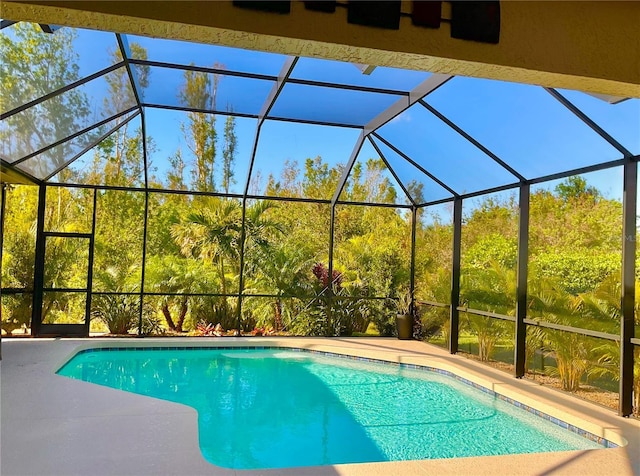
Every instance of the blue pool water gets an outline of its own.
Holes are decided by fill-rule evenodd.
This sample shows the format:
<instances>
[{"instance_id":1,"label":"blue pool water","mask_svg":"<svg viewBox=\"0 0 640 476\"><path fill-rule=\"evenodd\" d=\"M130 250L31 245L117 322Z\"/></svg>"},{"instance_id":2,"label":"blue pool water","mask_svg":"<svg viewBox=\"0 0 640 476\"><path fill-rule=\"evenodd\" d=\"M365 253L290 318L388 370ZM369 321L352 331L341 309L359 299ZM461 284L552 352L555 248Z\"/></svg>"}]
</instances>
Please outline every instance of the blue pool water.
<instances>
[{"instance_id":1,"label":"blue pool water","mask_svg":"<svg viewBox=\"0 0 640 476\"><path fill-rule=\"evenodd\" d=\"M58 371L60 375L191 406L198 411L200 449L206 460L218 466L237 469L276 468L346 463L459 457L603 448L595 443L450 377L433 372L280 349L213 349L146 350L138 348L79 353Z\"/></svg>"}]
</instances>

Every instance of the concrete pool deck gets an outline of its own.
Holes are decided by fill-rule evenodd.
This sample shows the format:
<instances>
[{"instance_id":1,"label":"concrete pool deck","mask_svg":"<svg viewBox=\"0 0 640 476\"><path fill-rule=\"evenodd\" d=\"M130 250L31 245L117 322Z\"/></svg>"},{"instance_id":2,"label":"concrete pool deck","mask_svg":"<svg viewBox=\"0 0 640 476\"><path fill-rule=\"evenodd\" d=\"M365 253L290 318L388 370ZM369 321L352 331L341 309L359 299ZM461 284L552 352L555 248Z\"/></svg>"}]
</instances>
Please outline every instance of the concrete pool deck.
<instances>
[{"instance_id":1,"label":"concrete pool deck","mask_svg":"<svg viewBox=\"0 0 640 476\"><path fill-rule=\"evenodd\" d=\"M2 340L0 473L5 476L22 475L225 475L349 476L438 475L547 475L553 474L608 475L640 475L640 421L619 417L612 411L527 380L518 380L505 373L460 356L452 356L442 349L421 342L374 338L178 338L6 339ZM79 349L92 347L157 346L273 346L296 347L441 368L618 444L629 443L618 448L534 454L340 465L279 470L230 470L213 466L204 460L199 449L196 411L190 407L57 376L55 371Z\"/></svg>"}]
</instances>

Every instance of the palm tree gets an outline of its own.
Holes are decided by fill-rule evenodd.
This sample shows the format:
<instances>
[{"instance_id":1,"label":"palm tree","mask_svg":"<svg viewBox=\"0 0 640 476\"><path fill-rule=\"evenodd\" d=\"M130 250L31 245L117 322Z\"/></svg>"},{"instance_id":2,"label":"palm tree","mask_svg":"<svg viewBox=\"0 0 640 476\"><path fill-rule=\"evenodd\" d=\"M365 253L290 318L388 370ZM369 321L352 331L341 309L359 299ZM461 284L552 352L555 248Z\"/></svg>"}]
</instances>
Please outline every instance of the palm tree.
<instances>
[{"instance_id":1,"label":"palm tree","mask_svg":"<svg viewBox=\"0 0 640 476\"><path fill-rule=\"evenodd\" d=\"M461 301L470 308L482 310L509 315L515 315L516 281L516 275L515 270L507 268L493 261L488 268L470 268L461 275ZM478 338L478 353L481 361L486 361L490 360L498 340L509 333L509 326L513 330L513 324L497 319L467 313L463 313L468 319L460 321Z\"/></svg>"},{"instance_id":2,"label":"palm tree","mask_svg":"<svg viewBox=\"0 0 640 476\"><path fill-rule=\"evenodd\" d=\"M240 204L234 200L214 199L208 202L208 207L202 206L191 212L179 223L172 226L171 233L172 237L180 247L181 253L186 257L192 257L212 262L216 266L220 280L222 294L226 294L225 261L232 261L238 257L238 242L242 224Z\"/></svg>"},{"instance_id":3,"label":"palm tree","mask_svg":"<svg viewBox=\"0 0 640 476\"><path fill-rule=\"evenodd\" d=\"M556 360L556 365L552 369L551 374L557 375L564 390L573 392L579 389L580 383L584 375L592 371L592 358L595 345L593 340L575 333L544 328L539 331L547 349L544 354ZM528 307L530 318L552 323L574 327L584 327L584 316L580 309L581 303L580 296L574 296L567 293L554 279L542 276L535 271L531 275L535 277L530 282L529 302Z\"/></svg>"},{"instance_id":4,"label":"palm tree","mask_svg":"<svg viewBox=\"0 0 640 476\"><path fill-rule=\"evenodd\" d=\"M228 317L230 310L227 300L228 271L232 271L231 279L243 272L238 264L242 245L242 206L237 200L216 199L204 200L196 210L188 214L180 223L173 225L171 235L183 255L211 262L217 270L222 297L222 313ZM251 261L253 250L259 250L263 252L269 248L274 232L279 230L279 225L268 218L267 213L275 205L270 201L258 201L246 209L244 228L245 228L245 253L249 269L256 264Z\"/></svg>"},{"instance_id":5,"label":"palm tree","mask_svg":"<svg viewBox=\"0 0 640 476\"><path fill-rule=\"evenodd\" d=\"M148 287L151 291L168 294L160 297L159 305L169 330L179 333L184 332L183 328L185 319L189 308L189 293L193 292L194 287L203 271L202 267L191 261L171 255L167 255L162 257L156 256L150 258L147 263L145 282L149 283ZM172 307L178 307L178 314L175 320L172 314Z\"/></svg>"},{"instance_id":6,"label":"palm tree","mask_svg":"<svg viewBox=\"0 0 640 476\"><path fill-rule=\"evenodd\" d=\"M276 238L281 235L284 231L280 222L271 218L269 211L276 208L275 203L267 200L259 200L246 208L245 221L245 257L254 258L246 260L246 266L251 270L255 268L259 262L258 258L262 255L267 254Z\"/></svg>"},{"instance_id":7,"label":"palm tree","mask_svg":"<svg viewBox=\"0 0 640 476\"><path fill-rule=\"evenodd\" d=\"M133 264L126 267L116 266L111 266L93 273L96 281L105 289L109 289L122 294L108 294L93 296L91 317L101 321L108 327L110 334L127 334L138 325L140 314L140 308L142 304L142 314L143 334L157 331L156 321L149 308L142 303L139 296L131 293L136 291L137 282L131 277L136 275L137 264Z\"/></svg>"},{"instance_id":8,"label":"palm tree","mask_svg":"<svg viewBox=\"0 0 640 476\"><path fill-rule=\"evenodd\" d=\"M267 306L253 306L254 311L266 319L274 318L272 324L276 332L285 329L284 317L291 316L292 307L284 305L282 295L303 295L309 286L305 286L306 272L311 267L312 259L304 251L298 248L291 249L285 245L281 245L271 252L262 254L256 261L259 265L251 286L257 291L275 294L277 298L272 298ZM258 303L263 298L257 298Z\"/></svg>"},{"instance_id":9,"label":"palm tree","mask_svg":"<svg viewBox=\"0 0 640 476\"><path fill-rule=\"evenodd\" d=\"M599 330L603 329L607 332L616 333L619 328L621 316L621 286L619 274L613 274L605 280L595 290L580 295L582 312L594 322L599 324ZM619 381L620 375L620 342L607 340L602 342L593 348L593 360L597 360L597 366L591 371L592 375L605 376L615 381ZM633 407L635 415L640 415L640 354L637 351L634 368L634 381L633 392L634 398ZM636 325L640 324L640 302L636 301L635 307ZM636 296L640 295L640 281L636 280Z\"/></svg>"}]
</instances>

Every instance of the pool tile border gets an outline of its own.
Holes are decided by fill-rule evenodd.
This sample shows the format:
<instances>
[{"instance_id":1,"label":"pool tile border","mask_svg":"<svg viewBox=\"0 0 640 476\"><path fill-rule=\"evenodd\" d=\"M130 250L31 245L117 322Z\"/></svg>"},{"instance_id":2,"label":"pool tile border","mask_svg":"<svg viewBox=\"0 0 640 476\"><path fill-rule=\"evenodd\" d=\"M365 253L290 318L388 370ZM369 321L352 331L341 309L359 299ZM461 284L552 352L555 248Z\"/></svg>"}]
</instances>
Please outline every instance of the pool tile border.
<instances>
[{"instance_id":1,"label":"pool tile border","mask_svg":"<svg viewBox=\"0 0 640 476\"><path fill-rule=\"evenodd\" d=\"M80 350L70 357L67 362L76 355L86 353L130 350L139 351L166 351L189 350L286 350L296 352L303 352L336 358L388 365L415 370L429 371L453 378L460 382L470 386L498 399L522 409L567 430L601 445L606 448L616 448L620 446L609 440L536 409L481 385L459 376L450 371L424 365L404 363L378 359L296 347L278 346L130 346L116 346L114 347L94 347Z\"/></svg>"}]
</instances>

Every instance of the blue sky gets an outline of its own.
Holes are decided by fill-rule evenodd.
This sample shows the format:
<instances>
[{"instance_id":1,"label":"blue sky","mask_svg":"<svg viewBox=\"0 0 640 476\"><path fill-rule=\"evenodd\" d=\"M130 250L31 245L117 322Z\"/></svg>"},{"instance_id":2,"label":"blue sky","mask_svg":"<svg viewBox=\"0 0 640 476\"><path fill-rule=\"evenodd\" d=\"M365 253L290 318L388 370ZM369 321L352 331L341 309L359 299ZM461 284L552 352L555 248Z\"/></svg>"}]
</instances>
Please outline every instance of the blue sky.
<instances>
[{"instance_id":1,"label":"blue sky","mask_svg":"<svg viewBox=\"0 0 640 476\"><path fill-rule=\"evenodd\" d=\"M533 86L471 78L456 77L428 96L425 100L527 178L540 176L620 158L621 154L596 134L543 89ZM417 103L378 131L381 135L459 193L516 182L515 177ZM298 124L268 120L262 128L255 167L265 181L270 172L278 176L285 160L297 161L302 169L305 159L320 156L331 165L347 162L359 133L358 129ZM287 84L272 111L272 115L363 125L398 99L396 95ZM281 55L141 37L129 37L130 44L136 42L145 47L151 60L200 65L273 76L279 72L286 58ZM351 64L317 59L300 58L291 78L323 81L408 91L426 79L430 73L379 68L367 77ZM633 153L640 153L640 99L613 105L579 92L560 91ZM160 177L166 173L166 157L180 148L186 161L190 156L180 125L187 117L181 112L147 109L147 130L157 146L152 160ZM219 81L217 105L239 112L258 113L273 83L226 76ZM80 58L80 76L85 76L110 65L108 50L117 47L114 34L79 30L74 47ZM183 72L152 67L145 99L152 102L176 105ZM256 119L238 118L236 122L238 141L236 180L232 192L242 192L256 129ZM415 179L423 183L428 201L448 197L449 193L379 141L379 146L402 180ZM615 169L586 175L587 180L611 198L621 198L621 171ZM86 87L95 97L94 106L99 109L104 88L97 79ZM358 160L378 155L367 143ZM219 138L222 134L225 116L218 116ZM1 33L12 35L10 27Z\"/></svg>"}]
</instances>

